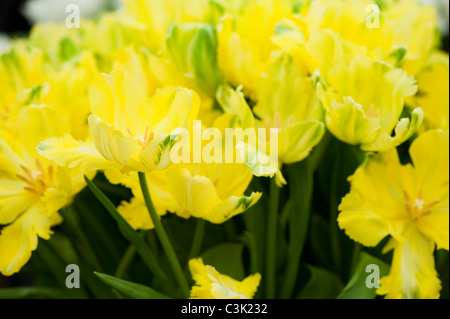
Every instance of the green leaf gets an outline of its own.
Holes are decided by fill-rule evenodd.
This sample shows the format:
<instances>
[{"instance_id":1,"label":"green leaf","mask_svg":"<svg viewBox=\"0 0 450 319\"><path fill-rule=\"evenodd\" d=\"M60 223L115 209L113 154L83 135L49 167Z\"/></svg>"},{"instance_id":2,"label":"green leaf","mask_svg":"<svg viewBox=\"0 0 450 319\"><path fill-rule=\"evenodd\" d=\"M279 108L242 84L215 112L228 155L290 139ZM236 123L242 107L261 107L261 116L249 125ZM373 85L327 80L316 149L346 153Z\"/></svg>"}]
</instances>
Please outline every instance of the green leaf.
<instances>
[{"instance_id":1,"label":"green leaf","mask_svg":"<svg viewBox=\"0 0 450 319\"><path fill-rule=\"evenodd\" d=\"M117 278L113 276L108 275L96 272L93 273L97 276L105 283L121 293L122 294L134 299L170 299L169 297L149 287L139 284Z\"/></svg>"},{"instance_id":2,"label":"green leaf","mask_svg":"<svg viewBox=\"0 0 450 319\"><path fill-rule=\"evenodd\" d=\"M342 290L343 284L339 277L335 274L325 269L307 265L307 267L310 273L310 279L300 292L297 297L299 299L333 299L337 297Z\"/></svg>"},{"instance_id":3,"label":"green leaf","mask_svg":"<svg viewBox=\"0 0 450 319\"><path fill-rule=\"evenodd\" d=\"M37 250L37 254L43 261L46 266L50 271L53 275L56 281L60 287L66 287L66 282L67 274L65 270L67 266L67 262L64 261L59 253L52 246L51 241L55 241L55 238L51 238L50 240L46 241L44 240L39 242L39 245ZM88 298L88 295L86 291L84 286L81 286L80 289L73 289L67 290L68 297L73 298Z\"/></svg>"},{"instance_id":4,"label":"green leaf","mask_svg":"<svg viewBox=\"0 0 450 319\"><path fill-rule=\"evenodd\" d=\"M311 218L309 239L311 247L311 251L315 259L319 265L328 266L332 265L332 261L330 233L329 230L330 228L328 220L318 214L312 214Z\"/></svg>"},{"instance_id":5,"label":"green leaf","mask_svg":"<svg viewBox=\"0 0 450 319\"><path fill-rule=\"evenodd\" d=\"M150 269L154 274L164 281L168 278L158 264L151 251L143 239L128 223L120 214L112 203L97 187L91 180L85 176L85 179L89 188L95 196L102 204L111 215L117 223L120 231L125 238L135 245L136 250L141 257L144 262Z\"/></svg>"},{"instance_id":6,"label":"green leaf","mask_svg":"<svg viewBox=\"0 0 450 319\"><path fill-rule=\"evenodd\" d=\"M296 281L298 272L298 268L304 247L309 226L310 212L313 187L313 172L308 158L302 162L292 165L287 166L289 179L289 184L291 195L291 204L289 216L290 235L288 257L288 263L286 273L286 278L281 293L281 297L285 299L291 297Z\"/></svg>"},{"instance_id":7,"label":"green leaf","mask_svg":"<svg viewBox=\"0 0 450 319\"><path fill-rule=\"evenodd\" d=\"M248 247L250 255L250 270L252 274L260 272L259 270L258 261L258 252L256 246L255 240L253 236L249 231L245 231L244 234L244 238Z\"/></svg>"},{"instance_id":8,"label":"green leaf","mask_svg":"<svg viewBox=\"0 0 450 319\"><path fill-rule=\"evenodd\" d=\"M9 288L0 289L0 299L23 299L34 298L39 299L46 298L59 299L64 297L64 293L60 290L52 288L42 287L15 287Z\"/></svg>"},{"instance_id":9,"label":"green leaf","mask_svg":"<svg viewBox=\"0 0 450 319\"><path fill-rule=\"evenodd\" d=\"M439 277L442 283L442 289L440 293L440 299L448 299L449 297L449 281L450 283L449 276L449 251L447 251L443 249L440 249L436 251L436 269L439 275Z\"/></svg>"},{"instance_id":10,"label":"green leaf","mask_svg":"<svg viewBox=\"0 0 450 319\"><path fill-rule=\"evenodd\" d=\"M366 280L370 273L366 271L367 266L373 264L379 266L379 274L380 278L387 275L389 272L390 266L381 260L366 253L363 251L360 255L358 263L352 276L350 280L345 287L341 293L338 297L340 299L372 299L376 297L376 288L368 288L366 285Z\"/></svg>"},{"instance_id":11,"label":"green leaf","mask_svg":"<svg viewBox=\"0 0 450 319\"><path fill-rule=\"evenodd\" d=\"M242 259L242 254L244 245L240 243L226 243L210 248L201 255L205 264L210 265L216 268L220 273L225 274L237 280L241 280L245 277L244 270Z\"/></svg>"}]
</instances>

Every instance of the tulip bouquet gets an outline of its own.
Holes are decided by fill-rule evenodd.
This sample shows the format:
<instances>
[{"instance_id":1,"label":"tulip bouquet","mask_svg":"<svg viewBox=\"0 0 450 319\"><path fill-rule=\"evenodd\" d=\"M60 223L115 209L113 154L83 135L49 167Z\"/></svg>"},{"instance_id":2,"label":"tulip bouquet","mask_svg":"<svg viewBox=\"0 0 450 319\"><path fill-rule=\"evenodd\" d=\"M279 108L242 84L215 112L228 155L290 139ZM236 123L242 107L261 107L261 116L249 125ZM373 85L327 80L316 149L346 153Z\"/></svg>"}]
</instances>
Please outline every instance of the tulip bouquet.
<instances>
[{"instance_id":1,"label":"tulip bouquet","mask_svg":"<svg viewBox=\"0 0 450 319\"><path fill-rule=\"evenodd\" d=\"M0 288L0 297L79 298L449 298L449 55L441 50L436 8L409 0L124 0L121 9L76 24L37 24L26 38L14 39L9 50L0 56L0 274L31 279L26 287Z\"/></svg>"}]
</instances>

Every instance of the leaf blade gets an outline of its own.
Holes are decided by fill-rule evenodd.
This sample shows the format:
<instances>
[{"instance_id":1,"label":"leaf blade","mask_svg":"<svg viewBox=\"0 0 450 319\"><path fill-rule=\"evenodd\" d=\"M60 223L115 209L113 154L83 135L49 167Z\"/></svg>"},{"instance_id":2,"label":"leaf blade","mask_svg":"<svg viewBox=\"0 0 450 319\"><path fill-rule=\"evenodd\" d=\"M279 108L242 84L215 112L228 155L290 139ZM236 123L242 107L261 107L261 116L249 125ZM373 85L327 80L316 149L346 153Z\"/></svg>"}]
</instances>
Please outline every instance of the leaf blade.
<instances>
[{"instance_id":1,"label":"leaf blade","mask_svg":"<svg viewBox=\"0 0 450 319\"><path fill-rule=\"evenodd\" d=\"M123 294L131 298L136 299L170 299L169 297L147 286L146 286L121 279L108 275L96 272L93 273L106 284Z\"/></svg>"},{"instance_id":2,"label":"leaf blade","mask_svg":"<svg viewBox=\"0 0 450 319\"><path fill-rule=\"evenodd\" d=\"M371 264L375 264L379 267L380 273L379 271L380 278L388 274L389 272L390 266L377 258L370 255L364 252L363 251L360 255L359 261L351 278L338 297L338 299L372 299L376 297L376 289L372 288L368 288L366 285L366 279L369 274L366 271L366 267Z\"/></svg>"},{"instance_id":3,"label":"leaf blade","mask_svg":"<svg viewBox=\"0 0 450 319\"><path fill-rule=\"evenodd\" d=\"M154 274L164 281L166 281L167 277L162 269L161 269L153 255L153 254L146 244L142 237L130 226L126 220L122 217L113 204L90 179L85 176L86 183L94 195L102 204L105 208L110 214L117 223L120 231L125 238L135 245L136 250L141 257L143 261L149 268Z\"/></svg>"}]
</instances>

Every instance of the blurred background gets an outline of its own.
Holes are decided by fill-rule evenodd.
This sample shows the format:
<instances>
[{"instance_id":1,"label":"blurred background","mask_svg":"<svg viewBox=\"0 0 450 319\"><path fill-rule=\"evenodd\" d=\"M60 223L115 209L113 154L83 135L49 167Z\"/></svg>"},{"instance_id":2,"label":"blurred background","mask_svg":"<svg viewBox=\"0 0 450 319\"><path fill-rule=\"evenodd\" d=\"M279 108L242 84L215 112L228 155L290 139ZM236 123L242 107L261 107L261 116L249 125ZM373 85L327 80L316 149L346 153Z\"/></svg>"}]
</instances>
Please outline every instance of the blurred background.
<instances>
[{"instance_id":1,"label":"blurred background","mask_svg":"<svg viewBox=\"0 0 450 319\"><path fill-rule=\"evenodd\" d=\"M37 22L64 21L69 13L66 13L66 7L70 4L75 4L79 6L80 10L80 19L94 18L102 12L117 9L120 5L120 0L0 0L0 53L8 48L10 39L13 37L26 35L32 26Z\"/></svg>"},{"instance_id":2,"label":"blurred background","mask_svg":"<svg viewBox=\"0 0 450 319\"><path fill-rule=\"evenodd\" d=\"M94 18L102 12L117 9L120 5L120 0L0 0L0 53L7 49L11 37L23 35L29 30L32 25L38 22L57 21L64 21L68 15L65 11L66 6L70 4L75 4L79 5L81 18ZM449 0L418 0L424 3L433 5L438 8L439 16L439 24L443 39L443 47L448 53L449 47Z\"/></svg>"}]
</instances>

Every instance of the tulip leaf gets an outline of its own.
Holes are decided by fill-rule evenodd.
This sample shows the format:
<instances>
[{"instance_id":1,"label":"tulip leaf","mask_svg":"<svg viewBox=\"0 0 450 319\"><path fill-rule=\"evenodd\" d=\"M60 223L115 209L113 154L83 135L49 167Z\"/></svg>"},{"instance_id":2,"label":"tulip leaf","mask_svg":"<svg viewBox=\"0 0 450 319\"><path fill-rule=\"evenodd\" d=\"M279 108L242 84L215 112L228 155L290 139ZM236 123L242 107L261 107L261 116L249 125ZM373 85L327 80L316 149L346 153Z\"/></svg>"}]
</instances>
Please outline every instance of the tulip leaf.
<instances>
[{"instance_id":1,"label":"tulip leaf","mask_svg":"<svg viewBox=\"0 0 450 319\"><path fill-rule=\"evenodd\" d=\"M372 299L376 297L376 288L369 288L366 283L369 277L372 273L370 265L378 266L380 278L388 274L390 269L389 265L375 257L372 256L364 252L362 252L359 257L359 261L351 278L341 293L338 297L340 299Z\"/></svg>"},{"instance_id":2,"label":"tulip leaf","mask_svg":"<svg viewBox=\"0 0 450 319\"><path fill-rule=\"evenodd\" d=\"M64 294L61 290L53 288L43 287L14 287L12 288L6 288L0 289L0 299L30 299L34 298L38 299L43 298L48 298L57 299L64 298Z\"/></svg>"},{"instance_id":3,"label":"tulip leaf","mask_svg":"<svg viewBox=\"0 0 450 319\"><path fill-rule=\"evenodd\" d=\"M339 277L335 274L325 269L309 265L306 265L310 273L310 278L309 280L300 292L297 297L299 299L333 299L337 297L342 290L343 284Z\"/></svg>"},{"instance_id":4,"label":"tulip leaf","mask_svg":"<svg viewBox=\"0 0 450 319\"><path fill-rule=\"evenodd\" d=\"M169 297L149 287L121 279L108 275L96 272L93 273L98 277L105 283L116 290L121 294L134 299L170 299Z\"/></svg>"},{"instance_id":5,"label":"tulip leaf","mask_svg":"<svg viewBox=\"0 0 450 319\"><path fill-rule=\"evenodd\" d=\"M167 277L158 264L153 254L143 239L128 223L120 214L116 209L112 202L108 199L94 183L85 176L86 181L88 186L95 196L102 204L114 219L117 223L120 231L125 238L135 245L137 253L139 254L144 262L150 269L154 274L164 281L167 280Z\"/></svg>"},{"instance_id":6,"label":"tulip leaf","mask_svg":"<svg viewBox=\"0 0 450 319\"><path fill-rule=\"evenodd\" d=\"M288 256L288 261L286 273L286 279L283 286L281 294L281 298L290 298L297 278L298 268L305 244L308 231L311 209L311 205L313 186L313 173L309 159L302 162L288 166L289 182L292 194L291 197L292 203L289 217L290 235Z\"/></svg>"}]
</instances>

